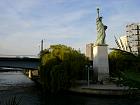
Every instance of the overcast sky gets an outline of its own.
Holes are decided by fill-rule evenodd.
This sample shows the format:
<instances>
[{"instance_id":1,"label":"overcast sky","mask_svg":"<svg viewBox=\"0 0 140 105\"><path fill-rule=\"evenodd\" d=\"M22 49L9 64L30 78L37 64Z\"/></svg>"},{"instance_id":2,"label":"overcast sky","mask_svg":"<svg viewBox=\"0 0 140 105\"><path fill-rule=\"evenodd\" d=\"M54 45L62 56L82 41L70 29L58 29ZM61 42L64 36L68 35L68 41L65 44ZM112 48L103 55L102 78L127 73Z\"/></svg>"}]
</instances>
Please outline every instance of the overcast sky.
<instances>
[{"instance_id":1,"label":"overcast sky","mask_svg":"<svg viewBox=\"0 0 140 105\"><path fill-rule=\"evenodd\" d=\"M106 42L111 48L116 46L114 39L114 35L118 37L125 34L125 28L126 24L129 24L134 22L136 23L140 22L140 12L139 14L140 6L140 0L0 0L0 54L5 54L38 55L40 48L40 43L43 38L44 41L44 45L46 48L53 44L64 44L72 47L76 49L80 48L83 53L85 52L85 45L88 43L95 42L96 38L96 8L98 7L100 8L100 12L103 17L103 23L108 26L106 33L107 34L106 38Z\"/></svg>"}]
</instances>

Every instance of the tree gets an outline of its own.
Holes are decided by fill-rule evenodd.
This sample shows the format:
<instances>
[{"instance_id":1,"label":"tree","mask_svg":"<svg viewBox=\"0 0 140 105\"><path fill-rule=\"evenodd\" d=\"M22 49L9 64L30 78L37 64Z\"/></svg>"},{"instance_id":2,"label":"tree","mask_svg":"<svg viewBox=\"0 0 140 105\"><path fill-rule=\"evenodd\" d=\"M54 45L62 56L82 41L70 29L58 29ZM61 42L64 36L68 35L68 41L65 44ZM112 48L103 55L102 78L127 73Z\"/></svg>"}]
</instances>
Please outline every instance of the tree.
<instances>
[{"instance_id":1,"label":"tree","mask_svg":"<svg viewBox=\"0 0 140 105\"><path fill-rule=\"evenodd\" d=\"M125 51L119 50L115 50L111 52L110 51L109 58L109 62L110 74L112 75L117 74L126 70L131 70L129 69L133 70L131 69L136 70L137 70L137 65L136 67L137 63L136 64L137 59L136 56L135 56L131 53Z\"/></svg>"},{"instance_id":2,"label":"tree","mask_svg":"<svg viewBox=\"0 0 140 105\"><path fill-rule=\"evenodd\" d=\"M76 82L75 81L82 78L84 72L85 64L89 63L87 58L82 54L78 51L75 50L70 47L68 47L64 45L51 45L50 48L45 50L41 52L40 58L41 62L40 67L40 71L41 79L42 83L46 89L52 91L52 92L56 92L60 90L64 90L69 88L75 85Z\"/></svg>"},{"instance_id":3,"label":"tree","mask_svg":"<svg viewBox=\"0 0 140 105\"><path fill-rule=\"evenodd\" d=\"M140 75L139 77L140 73L140 72L132 71L133 70L128 70L123 72L121 78L122 76L122 81L121 81L123 85L129 86L129 88L139 88L140 90Z\"/></svg>"},{"instance_id":4,"label":"tree","mask_svg":"<svg viewBox=\"0 0 140 105\"><path fill-rule=\"evenodd\" d=\"M129 88L134 87L140 88L140 76L139 78L140 73L139 68L140 70L140 61L139 56L136 56L131 53L125 51L119 50L116 50L112 51L109 55L109 62L110 72L111 76L114 76L120 78L118 79L120 80L116 81L122 84L131 87ZM121 78L121 80L119 79Z\"/></svg>"}]
</instances>

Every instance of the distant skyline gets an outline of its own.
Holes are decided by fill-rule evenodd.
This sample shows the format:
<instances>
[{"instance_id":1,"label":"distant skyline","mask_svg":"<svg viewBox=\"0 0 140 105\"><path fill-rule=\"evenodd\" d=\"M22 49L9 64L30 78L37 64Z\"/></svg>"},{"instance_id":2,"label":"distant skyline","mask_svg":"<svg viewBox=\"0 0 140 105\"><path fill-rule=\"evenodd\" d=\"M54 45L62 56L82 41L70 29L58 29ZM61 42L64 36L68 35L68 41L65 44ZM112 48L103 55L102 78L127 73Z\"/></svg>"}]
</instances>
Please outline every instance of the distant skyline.
<instances>
[{"instance_id":1,"label":"distant skyline","mask_svg":"<svg viewBox=\"0 0 140 105\"><path fill-rule=\"evenodd\" d=\"M106 39L106 43L111 47L116 47L114 39L114 35L117 37L125 35L125 25L132 23L140 23L140 13L139 15L140 5L139 7L140 1L138 0L1 0L0 7L0 54L29 55L37 55L40 50L40 45L42 38L44 41L44 47L46 48L53 44L64 44L72 47L78 50L79 48L85 54L85 48L87 43L91 43L95 42L96 38L96 8L98 7L100 8L100 12L103 17L103 23L108 26L106 33L107 34Z\"/></svg>"}]
</instances>

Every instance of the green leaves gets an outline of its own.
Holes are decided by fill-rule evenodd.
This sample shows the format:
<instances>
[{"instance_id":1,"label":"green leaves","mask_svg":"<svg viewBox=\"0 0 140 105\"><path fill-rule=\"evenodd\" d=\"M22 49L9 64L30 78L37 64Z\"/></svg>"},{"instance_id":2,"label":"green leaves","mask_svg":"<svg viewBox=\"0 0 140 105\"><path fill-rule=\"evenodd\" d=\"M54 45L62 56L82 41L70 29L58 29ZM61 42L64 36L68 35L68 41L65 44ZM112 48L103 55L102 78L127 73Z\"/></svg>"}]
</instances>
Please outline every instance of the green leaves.
<instances>
[{"instance_id":1,"label":"green leaves","mask_svg":"<svg viewBox=\"0 0 140 105\"><path fill-rule=\"evenodd\" d=\"M132 54L131 53L119 50L116 50L112 51L109 55L109 59L110 73L113 74L117 74L118 72L130 69L137 70L137 65L136 67L137 61L137 57Z\"/></svg>"},{"instance_id":2,"label":"green leaves","mask_svg":"<svg viewBox=\"0 0 140 105\"><path fill-rule=\"evenodd\" d=\"M49 49L43 51L40 57L41 61L40 70L42 81L45 85L45 87L49 90L53 92L58 92L56 91L64 90L69 88L75 84L75 80L82 78L80 74L82 74L84 71L84 67L85 65L88 61L84 55L79 52L75 50L70 47L68 47L64 45L51 45Z\"/></svg>"},{"instance_id":3,"label":"green leaves","mask_svg":"<svg viewBox=\"0 0 140 105\"><path fill-rule=\"evenodd\" d=\"M139 88L140 88L140 76L139 78L140 72L140 60L139 56L135 56L131 53L124 51L118 50L114 50L116 51L112 51L109 55L109 60L110 72L111 76L113 76L118 77L118 78L120 82L120 84L122 84L130 87L131 89L131 87L136 88L134 87Z\"/></svg>"},{"instance_id":4,"label":"green leaves","mask_svg":"<svg viewBox=\"0 0 140 105\"><path fill-rule=\"evenodd\" d=\"M122 75L123 81L121 82L125 85L130 87L131 88L139 88L140 90L140 75L139 77L140 73L138 72L136 72L129 70L125 71L124 72Z\"/></svg>"}]
</instances>

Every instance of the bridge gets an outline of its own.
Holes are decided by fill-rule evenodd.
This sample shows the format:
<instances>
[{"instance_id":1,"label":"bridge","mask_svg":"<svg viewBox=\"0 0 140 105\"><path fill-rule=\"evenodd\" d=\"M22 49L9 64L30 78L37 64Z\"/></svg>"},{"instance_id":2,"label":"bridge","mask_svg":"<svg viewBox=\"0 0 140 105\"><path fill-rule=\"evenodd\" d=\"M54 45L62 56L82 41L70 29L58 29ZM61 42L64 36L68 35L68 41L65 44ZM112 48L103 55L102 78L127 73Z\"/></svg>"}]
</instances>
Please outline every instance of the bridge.
<instances>
[{"instance_id":1,"label":"bridge","mask_svg":"<svg viewBox=\"0 0 140 105\"><path fill-rule=\"evenodd\" d=\"M0 57L0 67L14 68L18 68L27 69L34 70L38 69L39 65L39 58L35 58L23 57Z\"/></svg>"}]
</instances>

